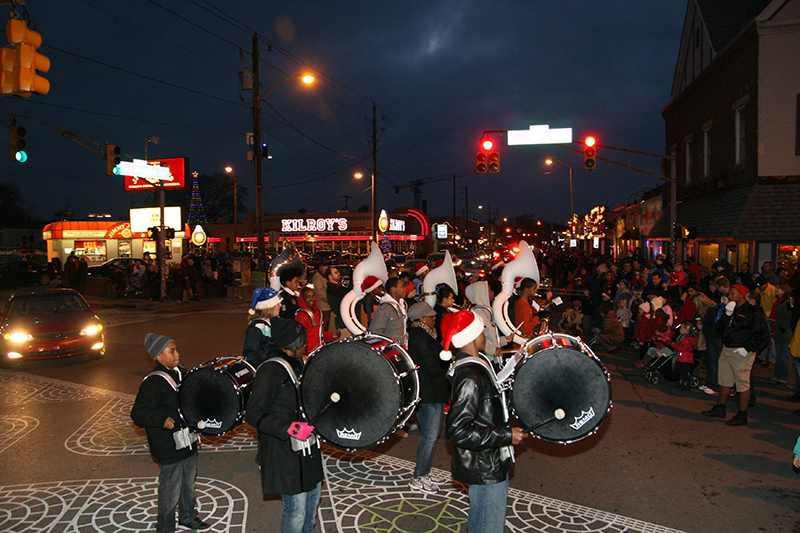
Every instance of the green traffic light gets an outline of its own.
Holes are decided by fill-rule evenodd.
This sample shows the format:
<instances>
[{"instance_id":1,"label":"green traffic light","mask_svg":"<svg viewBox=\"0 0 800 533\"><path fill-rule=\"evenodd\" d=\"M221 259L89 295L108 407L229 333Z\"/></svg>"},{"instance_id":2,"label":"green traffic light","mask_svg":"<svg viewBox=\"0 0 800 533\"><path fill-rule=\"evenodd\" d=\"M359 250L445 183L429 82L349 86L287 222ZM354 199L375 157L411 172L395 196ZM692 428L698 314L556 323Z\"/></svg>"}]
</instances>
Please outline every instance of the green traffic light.
<instances>
[{"instance_id":1,"label":"green traffic light","mask_svg":"<svg viewBox=\"0 0 800 533\"><path fill-rule=\"evenodd\" d=\"M27 161L28 157L26 152L24 151L17 151L15 154L15 158L17 162L24 163Z\"/></svg>"},{"instance_id":2,"label":"green traffic light","mask_svg":"<svg viewBox=\"0 0 800 533\"><path fill-rule=\"evenodd\" d=\"M121 175L121 170L119 166L115 166L112 171L114 175Z\"/></svg>"}]
</instances>

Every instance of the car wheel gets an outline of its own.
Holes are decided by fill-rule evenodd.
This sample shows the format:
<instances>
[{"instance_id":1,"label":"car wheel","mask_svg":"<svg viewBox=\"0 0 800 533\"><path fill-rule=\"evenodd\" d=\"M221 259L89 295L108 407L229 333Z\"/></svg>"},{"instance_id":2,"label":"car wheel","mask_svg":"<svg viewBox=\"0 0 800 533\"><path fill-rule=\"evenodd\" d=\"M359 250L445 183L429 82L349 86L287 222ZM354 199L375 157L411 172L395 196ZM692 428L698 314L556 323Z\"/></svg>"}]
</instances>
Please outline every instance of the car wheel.
<instances>
[{"instance_id":1,"label":"car wheel","mask_svg":"<svg viewBox=\"0 0 800 533\"><path fill-rule=\"evenodd\" d=\"M48 285L51 281L52 278L47 274L45 273L40 275L38 279L38 283L43 286L44 286Z\"/></svg>"}]
</instances>

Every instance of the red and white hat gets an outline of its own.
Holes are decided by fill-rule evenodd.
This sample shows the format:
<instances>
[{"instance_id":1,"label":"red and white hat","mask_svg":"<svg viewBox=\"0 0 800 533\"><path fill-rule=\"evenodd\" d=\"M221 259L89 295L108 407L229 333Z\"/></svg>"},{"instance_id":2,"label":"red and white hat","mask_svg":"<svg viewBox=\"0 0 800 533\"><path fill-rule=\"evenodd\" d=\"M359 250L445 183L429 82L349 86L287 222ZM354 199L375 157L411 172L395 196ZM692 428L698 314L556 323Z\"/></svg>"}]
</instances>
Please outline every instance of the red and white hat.
<instances>
[{"instance_id":1,"label":"red and white hat","mask_svg":"<svg viewBox=\"0 0 800 533\"><path fill-rule=\"evenodd\" d=\"M461 348L477 338L484 332L484 324L481 318L468 310L462 310L455 313L449 313L445 314L442 320L441 328L443 340L443 349L440 353L440 358L444 361L449 361L453 355L449 348L451 344L457 348Z\"/></svg>"},{"instance_id":2,"label":"red and white hat","mask_svg":"<svg viewBox=\"0 0 800 533\"><path fill-rule=\"evenodd\" d=\"M499 257L495 257L490 263L490 267L491 271L493 271L500 267L505 265L504 261Z\"/></svg>"},{"instance_id":3,"label":"red and white hat","mask_svg":"<svg viewBox=\"0 0 800 533\"><path fill-rule=\"evenodd\" d=\"M366 294L371 291L382 285L384 283L380 279L375 276L370 275L365 278L361 285L361 289L364 294Z\"/></svg>"},{"instance_id":4,"label":"red and white hat","mask_svg":"<svg viewBox=\"0 0 800 533\"><path fill-rule=\"evenodd\" d=\"M517 276L519 277L515 277L514 282L514 288L515 290L519 290L521 285L521 283L524 278Z\"/></svg>"},{"instance_id":5,"label":"red and white hat","mask_svg":"<svg viewBox=\"0 0 800 533\"><path fill-rule=\"evenodd\" d=\"M424 263L419 263L415 268L415 275L418 277L423 274L429 271L429 267Z\"/></svg>"}]
</instances>

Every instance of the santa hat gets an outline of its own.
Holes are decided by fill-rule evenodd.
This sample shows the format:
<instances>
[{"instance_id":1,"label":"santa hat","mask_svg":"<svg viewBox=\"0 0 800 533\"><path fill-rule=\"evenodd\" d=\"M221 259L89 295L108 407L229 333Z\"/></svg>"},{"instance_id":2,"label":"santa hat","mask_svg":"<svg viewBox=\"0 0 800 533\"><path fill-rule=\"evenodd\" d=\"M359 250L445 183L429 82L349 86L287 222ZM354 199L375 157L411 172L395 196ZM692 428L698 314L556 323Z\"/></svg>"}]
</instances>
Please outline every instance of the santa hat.
<instances>
[{"instance_id":1,"label":"santa hat","mask_svg":"<svg viewBox=\"0 0 800 533\"><path fill-rule=\"evenodd\" d=\"M429 271L429 267L424 263L419 263L415 268L415 275L418 277L425 273Z\"/></svg>"},{"instance_id":2,"label":"santa hat","mask_svg":"<svg viewBox=\"0 0 800 533\"><path fill-rule=\"evenodd\" d=\"M440 353L440 358L444 361L448 361L453 358L450 349L451 344L457 348L461 348L477 338L484 332L484 324L481 318L470 311L466 310L462 310L455 313L448 313L443 317L441 327L443 342L443 349Z\"/></svg>"},{"instance_id":3,"label":"santa hat","mask_svg":"<svg viewBox=\"0 0 800 533\"><path fill-rule=\"evenodd\" d=\"M370 275L365 278L361 285L361 289L364 294L366 294L375 289L383 284L381 280L375 276Z\"/></svg>"},{"instance_id":4,"label":"santa hat","mask_svg":"<svg viewBox=\"0 0 800 533\"><path fill-rule=\"evenodd\" d=\"M248 312L250 315L254 315L257 310L269 309L281 303L282 299L278 291L270 287L261 287L254 290L252 298L251 308Z\"/></svg>"},{"instance_id":5,"label":"santa hat","mask_svg":"<svg viewBox=\"0 0 800 533\"><path fill-rule=\"evenodd\" d=\"M523 279L522 277L515 277L514 282L514 288L515 290L519 290L521 283Z\"/></svg>"},{"instance_id":6,"label":"santa hat","mask_svg":"<svg viewBox=\"0 0 800 533\"><path fill-rule=\"evenodd\" d=\"M499 257L493 259L490 263L490 267L491 271L493 271L502 266L504 266L504 261Z\"/></svg>"}]
</instances>

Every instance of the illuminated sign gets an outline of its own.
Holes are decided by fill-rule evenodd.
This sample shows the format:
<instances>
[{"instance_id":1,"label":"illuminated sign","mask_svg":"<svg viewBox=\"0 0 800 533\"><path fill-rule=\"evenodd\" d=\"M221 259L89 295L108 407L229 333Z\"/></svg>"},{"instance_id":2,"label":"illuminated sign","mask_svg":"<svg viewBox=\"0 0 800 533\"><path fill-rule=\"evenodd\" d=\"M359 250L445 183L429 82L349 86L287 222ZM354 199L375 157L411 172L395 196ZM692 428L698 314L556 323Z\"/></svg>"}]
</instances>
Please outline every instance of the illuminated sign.
<instances>
[{"instance_id":1,"label":"illuminated sign","mask_svg":"<svg viewBox=\"0 0 800 533\"><path fill-rule=\"evenodd\" d=\"M172 180L172 177L169 168L150 164L145 160L134 159L132 162L122 161L117 166L121 174L137 178L152 179L162 181Z\"/></svg>"},{"instance_id":2,"label":"illuminated sign","mask_svg":"<svg viewBox=\"0 0 800 533\"><path fill-rule=\"evenodd\" d=\"M185 187L185 176L188 165L188 158L170 158L166 159L147 160L147 165L157 169L166 169L169 173L169 177L161 182L164 188L181 188ZM130 175L125 175L125 191L155 190L158 180L141 178Z\"/></svg>"},{"instance_id":3,"label":"illuminated sign","mask_svg":"<svg viewBox=\"0 0 800 533\"><path fill-rule=\"evenodd\" d=\"M440 239L447 239L448 235L448 228L446 224L441 224L437 225L437 238Z\"/></svg>"},{"instance_id":4,"label":"illuminated sign","mask_svg":"<svg viewBox=\"0 0 800 533\"><path fill-rule=\"evenodd\" d=\"M508 130L507 135L508 145L558 144L569 143L573 142L571 128L549 129L549 125L531 125L528 130Z\"/></svg>"},{"instance_id":5,"label":"illuminated sign","mask_svg":"<svg viewBox=\"0 0 800 533\"><path fill-rule=\"evenodd\" d=\"M380 215L378 219L378 227L381 232L392 231L401 232L405 232L406 229L404 220L394 219L390 219L387 214L385 210L381 210Z\"/></svg>"},{"instance_id":6,"label":"illuminated sign","mask_svg":"<svg viewBox=\"0 0 800 533\"><path fill-rule=\"evenodd\" d=\"M348 226L347 219L343 217L339 218L297 219L281 219L281 232L313 232L336 231L342 231L347 230Z\"/></svg>"},{"instance_id":7,"label":"illuminated sign","mask_svg":"<svg viewBox=\"0 0 800 533\"><path fill-rule=\"evenodd\" d=\"M378 219L378 229L382 232L386 232L389 228L389 219L385 210L382 210Z\"/></svg>"},{"instance_id":8,"label":"illuminated sign","mask_svg":"<svg viewBox=\"0 0 800 533\"><path fill-rule=\"evenodd\" d=\"M191 242L197 246L201 246L205 244L207 240L207 236L206 234L200 225L196 225L191 235Z\"/></svg>"},{"instance_id":9,"label":"illuminated sign","mask_svg":"<svg viewBox=\"0 0 800 533\"><path fill-rule=\"evenodd\" d=\"M130 209L130 230L135 233L145 233L149 227L160 226L160 208L155 207L153 208L144 208ZM164 212L164 226L175 229L177 231L183 231L183 228L180 207L165 207Z\"/></svg>"}]
</instances>

